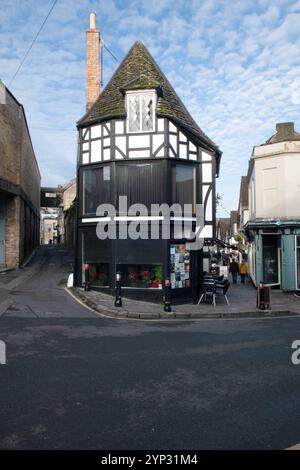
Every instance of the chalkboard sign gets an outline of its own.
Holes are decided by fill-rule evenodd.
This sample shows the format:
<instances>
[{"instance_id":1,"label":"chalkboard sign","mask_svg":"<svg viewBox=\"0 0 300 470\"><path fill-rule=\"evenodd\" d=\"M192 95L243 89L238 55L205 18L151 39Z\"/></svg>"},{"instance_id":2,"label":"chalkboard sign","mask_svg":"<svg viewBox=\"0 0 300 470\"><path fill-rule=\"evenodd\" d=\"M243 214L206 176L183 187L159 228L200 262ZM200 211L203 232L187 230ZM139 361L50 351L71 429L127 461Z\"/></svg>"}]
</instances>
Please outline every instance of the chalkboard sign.
<instances>
[{"instance_id":1,"label":"chalkboard sign","mask_svg":"<svg viewBox=\"0 0 300 470\"><path fill-rule=\"evenodd\" d=\"M266 285L262 284L258 286L257 291L257 308L261 310L269 310L271 307L271 288L268 286L264 286Z\"/></svg>"}]
</instances>

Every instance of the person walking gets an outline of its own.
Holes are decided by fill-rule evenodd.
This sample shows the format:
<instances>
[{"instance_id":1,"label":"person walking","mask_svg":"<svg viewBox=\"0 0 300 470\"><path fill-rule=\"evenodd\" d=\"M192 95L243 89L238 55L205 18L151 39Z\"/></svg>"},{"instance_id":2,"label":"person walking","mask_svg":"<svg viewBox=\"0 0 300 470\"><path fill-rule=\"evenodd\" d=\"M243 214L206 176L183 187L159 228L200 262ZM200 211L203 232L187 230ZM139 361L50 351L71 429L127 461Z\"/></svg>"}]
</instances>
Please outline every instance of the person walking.
<instances>
[{"instance_id":1,"label":"person walking","mask_svg":"<svg viewBox=\"0 0 300 470\"><path fill-rule=\"evenodd\" d=\"M245 284L245 280L247 273L248 275L248 269L247 264L243 259L240 265L239 271L241 278L241 283L244 284Z\"/></svg>"},{"instance_id":2,"label":"person walking","mask_svg":"<svg viewBox=\"0 0 300 470\"><path fill-rule=\"evenodd\" d=\"M230 264L229 269L230 274L231 272L233 284L236 284L237 282L237 275L239 272L239 266L236 260L234 258L233 260Z\"/></svg>"}]
</instances>

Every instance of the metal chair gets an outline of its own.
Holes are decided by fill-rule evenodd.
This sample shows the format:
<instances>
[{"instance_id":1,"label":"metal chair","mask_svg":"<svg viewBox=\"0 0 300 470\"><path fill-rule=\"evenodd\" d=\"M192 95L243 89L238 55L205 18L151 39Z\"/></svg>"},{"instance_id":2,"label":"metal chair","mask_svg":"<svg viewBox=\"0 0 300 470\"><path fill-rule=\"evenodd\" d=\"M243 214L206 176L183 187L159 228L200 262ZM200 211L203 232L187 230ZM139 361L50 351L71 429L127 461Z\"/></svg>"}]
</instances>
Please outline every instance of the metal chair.
<instances>
[{"instance_id":1,"label":"metal chair","mask_svg":"<svg viewBox=\"0 0 300 470\"><path fill-rule=\"evenodd\" d=\"M214 306L215 308L216 304L216 284L214 280L205 279L202 286L202 290L203 290L202 294L199 299L198 304L199 306L204 296L204 300L206 300L207 296L211 296L212 298L212 303Z\"/></svg>"},{"instance_id":2,"label":"metal chair","mask_svg":"<svg viewBox=\"0 0 300 470\"><path fill-rule=\"evenodd\" d=\"M218 294L218 291L221 291L222 294L225 298L227 305L230 306L230 304L227 297L227 293L230 286L230 282L226 280L221 282L219 281L216 282L216 294Z\"/></svg>"}]
</instances>

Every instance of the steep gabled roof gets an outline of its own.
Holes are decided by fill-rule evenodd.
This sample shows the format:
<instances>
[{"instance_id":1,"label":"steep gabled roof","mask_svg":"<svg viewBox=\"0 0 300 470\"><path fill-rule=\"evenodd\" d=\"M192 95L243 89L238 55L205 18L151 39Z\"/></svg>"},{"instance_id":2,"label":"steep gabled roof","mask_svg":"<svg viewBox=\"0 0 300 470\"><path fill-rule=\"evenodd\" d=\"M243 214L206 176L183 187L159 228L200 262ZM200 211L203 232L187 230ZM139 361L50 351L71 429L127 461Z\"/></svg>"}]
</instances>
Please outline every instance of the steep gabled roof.
<instances>
[{"instance_id":1,"label":"steep gabled roof","mask_svg":"<svg viewBox=\"0 0 300 470\"><path fill-rule=\"evenodd\" d=\"M81 127L97 121L115 117L124 117L126 112L125 108L124 91L131 89L158 89L157 115L168 117L172 119L201 141L205 145L217 152L220 158L221 153L217 146L200 128L191 116L171 85L156 63L152 56L146 48L141 42L137 41L133 45L105 88L89 111L78 121L77 126Z\"/></svg>"}]
</instances>

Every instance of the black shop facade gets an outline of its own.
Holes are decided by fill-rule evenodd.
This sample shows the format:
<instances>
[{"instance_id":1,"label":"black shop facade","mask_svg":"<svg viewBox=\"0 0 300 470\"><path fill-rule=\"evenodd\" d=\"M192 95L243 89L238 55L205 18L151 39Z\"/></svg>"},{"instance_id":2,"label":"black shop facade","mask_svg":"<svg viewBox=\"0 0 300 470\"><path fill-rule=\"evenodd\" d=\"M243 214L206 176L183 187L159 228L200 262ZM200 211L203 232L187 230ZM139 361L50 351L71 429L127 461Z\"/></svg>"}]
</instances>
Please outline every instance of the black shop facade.
<instances>
[{"instance_id":1,"label":"black shop facade","mask_svg":"<svg viewBox=\"0 0 300 470\"><path fill-rule=\"evenodd\" d=\"M193 119L143 43L136 42L131 49L103 91L78 123L79 141L77 172L77 232L75 272L75 285L84 286L88 278L91 288L113 293L117 275L120 271L124 296L153 301L162 301L164 281L170 278L172 297L195 301L199 292L203 270L204 249L191 250L189 235L183 232L178 239L178 228L184 221L185 214L181 215L181 222L171 212L169 237L165 238L162 233L162 215L158 214L154 217L151 211L152 204L172 206L175 202L183 207L187 203L192 209L188 216L194 231L196 223L196 205L201 204L203 208L203 223L202 236L207 244L215 238L215 180L218 175L221 153L218 147L206 136ZM113 208L117 236L100 239L97 233L97 227L104 222L109 215L109 211L99 210L99 206L105 204ZM121 238L119 234L120 228L138 221L148 224L148 239L128 236ZM149 213L129 211L135 204L143 204ZM159 232L154 237L152 232L154 219ZM126 197L127 211L120 203L120 198Z\"/></svg>"}]
</instances>

